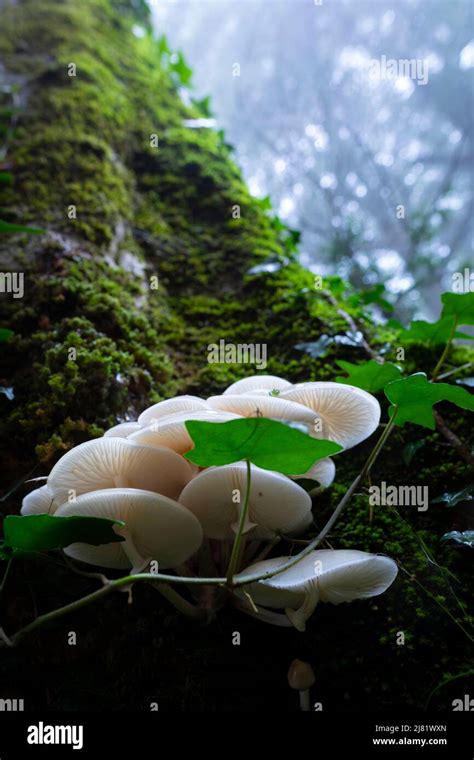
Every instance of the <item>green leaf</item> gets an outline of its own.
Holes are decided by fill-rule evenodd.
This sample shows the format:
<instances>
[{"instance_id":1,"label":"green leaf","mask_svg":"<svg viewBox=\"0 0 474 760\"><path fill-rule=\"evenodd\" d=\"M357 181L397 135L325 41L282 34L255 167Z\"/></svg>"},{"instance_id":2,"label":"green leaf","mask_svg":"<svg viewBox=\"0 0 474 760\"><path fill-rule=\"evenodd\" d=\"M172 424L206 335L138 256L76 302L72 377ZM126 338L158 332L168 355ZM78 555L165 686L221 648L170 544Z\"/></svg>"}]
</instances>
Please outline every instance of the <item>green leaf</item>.
<instances>
[{"instance_id":1,"label":"green leaf","mask_svg":"<svg viewBox=\"0 0 474 760\"><path fill-rule=\"evenodd\" d=\"M344 280L339 276L335 275L332 275L324 277L323 282L323 286L328 289L335 298L341 298L351 287L349 283Z\"/></svg>"},{"instance_id":2,"label":"green leaf","mask_svg":"<svg viewBox=\"0 0 474 760\"><path fill-rule=\"evenodd\" d=\"M389 383L400 378L402 373L399 367L393 363L387 362L382 364L374 360L370 360L363 363L355 364L343 360L339 360L335 363L348 374L348 377L337 377L336 381L341 383L353 385L369 392L374 393L382 389Z\"/></svg>"},{"instance_id":3,"label":"green leaf","mask_svg":"<svg viewBox=\"0 0 474 760\"><path fill-rule=\"evenodd\" d=\"M471 531L458 532L460 531L452 531L445 534L441 537L441 541L445 542L452 541L458 544L469 546L470 548L474 548L474 531L470 530Z\"/></svg>"},{"instance_id":4,"label":"green leaf","mask_svg":"<svg viewBox=\"0 0 474 760\"><path fill-rule=\"evenodd\" d=\"M113 531L114 524L125 525L120 521L115 521L101 518L77 516L65 517L59 517L43 514L40 515L16 516L7 516L4 520L3 525L5 545L12 548L27 551L45 551L65 547L76 542L98 545L125 540Z\"/></svg>"},{"instance_id":5,"label":"green leaf","mask_svg":"<svg viewBox=\"0 0 474 760\"><path fill-rule=\"evenodd\" d=\"M26 226L10 223L0 220L0 234L26 233L33 234L44 234L45 230L38 228L34 228Z\"/></svg>"},{"instance_id":6,"label":"green leaf","mask_svg":"<svg viewBox=\"0 0 474 760\"><path fill-rule=\"evenodd\" d=\"M11 185L13 181L13 176L11 173L7 172L0 172L0 184L9 185Z\"/></svg>"},{"instance_id":7,"label":"green leaf","mask_svg":"<svg viewBox=\"0 0 474 760\"><path fill-rule=\"evenodd\" d=\"M432 501L431 503L445 503L449 507L453 507L461 502L474 500L474 484L472 484L459 491L446 492Z\"/></svg>"},{"instance_id":8,"label":"green leaf","mask_svg":"<svg viewBox=\"0 0 474 760\"><path fill-rule=\"evenodd\" d=\"M405 465L408 466L410 465L417 451L421 449L426 443L426 439L421 439L416 441L408 443L404 447L402 454Z\"/></svg>"},{"instance_id":9,"label":"green leaf","mask_svg":"<svg viewBox=\"0 0 474 760\"><path fill-rule=\"evenodd\" d=\"M474 325L474 292L470 292L463 294L458 294L447 292L442 294L441 299L443 303L443 308L441 317L456 317L459 325Z\"/></svg>"},{"instance_id":10,"label":"green leaf","mask_svg":"<svg viewBox=\"0 0 474 760\"><path fill-rule=\"evenodd\" d=\"M182 52L180 51L171 55L171 60L170 69L177 77L183 86L188 86L191 82L193 71L187 64Z\"/></svg>"},{"instance_id":11,"label":"green leaf","mask_svg":"<svg viewBox=\"0 0 474 760\"><path fill-rule=\"evenodd\" d=\"M400 332L399 337L405 342L428 343L434 345L446 343L450 339L455 317L448 315L433 323L422 320L411 321L409 329L405 329L396 323L394 319L390 321L390 326L397 327ZM453 337L473 340L472 336L456 332Z\"/></svg>"},{"instance_id":12,"label":"green leaf","mask_svg":"<svg viewBox=\"0 0 474 760\"><path fill-rule=\"evenodd\" d=\"M387 397L392 404L389 409L389 415L393 415L395 406L398 406L395 424L401 427L408 422L426 427L432 430L436 429L432 406L441 401L449 401L459 407L467 410L474 411L474 396L464 389L458 386L453 386L446 383L435 383L429 382L425 373L417 373L405 378L389 383L384 390Z\"/></svg>"},{"instance_id":13,"label":"green leaf","mask_svg":"<svg viewBox=\"0 0 474 760\"><path fill-rule=\"evenodd\" d=\"M202 467L223 465L247 459L259 467L290 475L304 473L318 460L343 450L341 446L333 442L315 439L285 424L265 418L243 418L221 423L194 421L186 421L185 425L196 447L184 455L190 461Z\"/></svg>"},{"instance_id":14,"label":"green leaf","mask_svg":"<svg viewBox=\"0 0 474 760\"><path fill-rule=\"evenodd\" d=\"M201 116L207 118L211 118L213 115L211 108L210 96L207 96L201 99L196 99L192 98L191 101L196 108L199 112Z\"/></svg>"},{"instance_id":15,"label":"green leaf","mask_svg":"<svg viewBox=\"0 0 474 760\"><path fill-rule=\"evenodd\" d=\"M0 343L8 341L14 334L15 333L11 330L6 328L0 328Z\"/></svg>"},{"instance_id":16,"label":"green leaf","mask_svg":"<svg viewBox=\"0 0 474 760\"><path fill-rule=\"evenodd\" d=\"M393 311L393 306L383 296L386 292L385 286L382 284L378 284L372 288L358 292L348 297L347 302L352 306L376 304L383 308L386 311Z\"/></svg>"}]
</instances>

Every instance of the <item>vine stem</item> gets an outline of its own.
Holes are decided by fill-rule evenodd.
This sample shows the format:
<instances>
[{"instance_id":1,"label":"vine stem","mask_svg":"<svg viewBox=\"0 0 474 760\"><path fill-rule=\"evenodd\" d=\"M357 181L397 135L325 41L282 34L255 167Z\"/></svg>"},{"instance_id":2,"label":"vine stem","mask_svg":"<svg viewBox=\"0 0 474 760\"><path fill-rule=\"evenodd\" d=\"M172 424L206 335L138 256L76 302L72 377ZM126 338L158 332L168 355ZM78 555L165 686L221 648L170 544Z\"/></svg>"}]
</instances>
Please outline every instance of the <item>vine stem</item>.
<instances>
[{"instance_id":1,"label":"vine stem","mask_svg":"<svg viewBox=\"0 0 474 760\"><path fill-rule=\"evenodd\" d=\"M0 595L2 594L13 562L13 557L9 557L7 565L1 584L0 585Z\"/></svg>"},{"instance_id":2,"label":"vine stem","mask_svg":"<svg viewBox=\"0 0 474 760\"><path fill-rule=\"evenodd\" d=\"M456 330L458 325L458 318L459 317L455 316L451 330L445 347L433 371L432 377L432 381L435 382L437 378L441 368L445 360L451 346L454 336Z\"/></svg>"},{"instance_id":3,"label":"vine stem","mask_svg":"<svg viewBox=\"0 0 474 760\"><path fill-rule=\"evenodd\" d=\"M101 599L114 591L140 581L151 582L155 585L163 583L171 583L191 585L213 585L222 586L229 585L229 577L210 577L206 578L196 577L185 577L153 573L139 573L113 580L90 594L65 606L39 616L9 639L12 645L16 645L24 636L45 624L51 622ZM370 471L393 428L398 409L395 405L392 416L358 476L354 480L326 524L317 536L299 553L275 570L263 573L244 576L240 576L236 581L231 574L231 588L242 586L277 575L296 564L314 549L327 535L357 488ZM243 527L249 500L250 487L249 472L247 473L248 484L245 502L240 518L238 531L234 545L228 569L232 570L232 555L238 557L240 544L237 540ZM167 595L168 599L178 607L175 596L179 596L179 604L184 608L188 603L175 592L171 601L171 595ZM251 462L247 461L248 472Z\"/></svg>"},{"instance_id":4,"label":"vine stem","mask_svg":"<svg viewBox=\"0 0 474 760\"><path fill-rule=\"evenodd\" d=\"M246 491L243 508L241 510L238 528L233 545L226 576L227 585L232 588L233 580L239 558L243 531L246 521L248 513L251 484L251 462L247 458L246 463L247 480L246 483Z\"/></svg>"}]
</instances>

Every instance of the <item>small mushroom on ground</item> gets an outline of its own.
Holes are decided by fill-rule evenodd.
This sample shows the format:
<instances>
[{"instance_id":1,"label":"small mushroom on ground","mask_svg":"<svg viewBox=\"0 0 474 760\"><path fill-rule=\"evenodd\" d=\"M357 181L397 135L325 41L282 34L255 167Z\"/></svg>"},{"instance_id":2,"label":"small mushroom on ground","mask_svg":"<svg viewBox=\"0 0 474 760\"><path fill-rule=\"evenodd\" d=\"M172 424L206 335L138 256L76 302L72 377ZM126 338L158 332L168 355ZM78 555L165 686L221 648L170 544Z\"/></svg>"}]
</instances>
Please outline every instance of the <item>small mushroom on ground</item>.
<instances>
[{"instance_id":1,"label":"small mushroom on ground","mask_svg":"<svg viewBox=\"0 0 474 760\"><path fill-rule=\"evenodd\" d=\"M117 528L117 533L125 537L126 541L94 546L82 543L74 543L64 549L65 553L72 558L91 564L109 568L123 569L132 567L134 571L141 570L151 560L158 561L159 569L174 568L189 559L199 548L202 542L202 530L198 520L184 507L175 501L162 495L144 490L124 488L114 488L91 492L78 497L75 503L63 504L56 512L56 517L79 516L98 517L124 521L126 525L125 529Z\"/></svg>"},{"instance_id":2,"label":"small mushroom on ground","mask_svg":"<svg viewBox=\"0 0 474 760\"><path fill-rule=\"evenodd\" d=\"M157 446L166 447L180 454L187 452L193 447L193 442L186 428L186 421L195 420L213 422L224 422L238 418L238 415L227 412L218 412L210 410L192 412L184 412L167 416L160 419L132 434L128 440L138 444L145 444L149 446Z\"/></svg>"},{"instance_id":3,"label":"small mushroom on ground","mask_svg":"<svg viewBox=\"0 0 474 760\"><path fill-rule=\"evenodd\" d=\"M298 691L300 696L300 706L302 711L310 711L310 688L314 685L315 681L314 671L310 664L295 658L290 665L288 673L288 681L291 688Z\"/></svg>"},{"instance_id":4,"label":"small mushroom on ground","mask_svg":"<svg viewBox=\"0 0 474 760\"><path fill-rule=\"evenodd\" d=\"M340 444L346 449L353 447L371 435L377 428L380 418L380 405L375 397L363 390L354 386L333 382L310 382L293 386L281 392L279 399L284 399L301 404L306 408L311 408L321 419L321 428L312 434L319 438L333 441Z\"/></svg>"},{"instance_id":5,"label":"small mushroom on ground","mask_svg":"<svg viewBox=\"0 0 474 760\"><path fill-rule=\"evenodd\" d=\"M151 425L154 421L161 420L163 417L180 413L185 412L205 411L208 407L207 403L202 399L198 397L190 395L183 395L173 398L164 400L153 405L142 412L138 419L139 425L143 427Z\"/></svg>"},{"instance_id":6,"label":"small mushroom on ground","mask_svg":"<svg viewBox=\"0 0 474 760\"><path fill-rule=\"evenodd\" d=\"M161 448L135 444L128 439L108 437L104 437L81 444L65 454L53 468L47 482L57 503L63 503L70 498L87 492L114 487L124 487L139 488L160 493L171 498L176 498L194 473L186 460L168 448Z\"/></svg>"},{"instance_id":7,"label":"small mushroom on ground","mask_svg":"<svg viewBox=\"0 0 474 760\"><path fill-rule=\"evenodd\" d=\"M290 387L291 383L279 377L271 375L256 375L250 377L244 378L231 384L224 392L223 395L229 395L246 394L260 392L270 395L273 391L278 392Z\"/></svg>"},{"instance_id":8,"label":"small mushroom on ground","mask_svg":"<svg viewBox=\"0 0 474 760\"><path fill-rule=\"evenodd\" d=\"M109 429L104 433L104 437L115 437L126 438L134 432L135 432L141 428L141 425L137 422L126 422L118 424L113 427Z\"/></svg>"},{"instance_id":9,"label":"small mushroom on ground","mask_svg":"<svg viewBox=\"0 0 474 760\"><path fill-rule=\"evenodd\" d=\"M245 589L256 604L271 608L284 609L288 618L299 631L304 631L306 622L320 601L334 604L372 597L383 593L394 581L398 571L396 563L386 556L376 555L356 550L316 550L311 552L299 562L283 572L268 579L249 584ZM291 557L280 557L258 562L245 569L240 575L260 574L276 570L288 561Z\"/></svg>"},{"instance_id":10,"label":"small mushroom on ground","mask_svg":"<svg viewBox=\"0 0 474 760\"><path fill-rule=\"evenodd\" d=\"M232 539L238 527L240 515L244 505L247 480L247 466L243 461L234 464L208 468L195 477L184 489L179 498L179 502L189 509L199 519L206 537L218 539ZM304 490L284 475L252 466L249 505L244 532L252 531L252 538L273 538L278 532L289 533L297 532L308 526L311 521L311 498Z\"/></svg>"},{"instance_id":11,"label":"small mushroom on ground","mask_svg":"<svg viewBox=\"0 0 474 760\"><path fill-rule=\"evenodd\" d=\"M58 503L54 500L54 496L47 484L34 490L25 496L22 501L22 506L20 511L22 516L37 514L54 514L58 507Z\"/></svg>"}]
</instances>

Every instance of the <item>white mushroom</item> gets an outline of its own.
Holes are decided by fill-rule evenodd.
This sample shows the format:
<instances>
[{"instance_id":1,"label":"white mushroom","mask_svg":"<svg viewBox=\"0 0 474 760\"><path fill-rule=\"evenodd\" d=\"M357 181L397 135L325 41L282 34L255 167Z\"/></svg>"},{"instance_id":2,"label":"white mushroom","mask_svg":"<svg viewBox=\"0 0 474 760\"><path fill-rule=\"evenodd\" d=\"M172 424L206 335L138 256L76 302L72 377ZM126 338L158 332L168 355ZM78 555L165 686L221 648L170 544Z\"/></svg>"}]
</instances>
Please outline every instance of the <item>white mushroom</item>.
<instances>
[{"instance_id":1,"label":"white mushroom","mask_svg":"<svg viewBox=\"0 0 474 760\"><path fill-rule=\"evenodd\" d=\"M132 434L128 440L138 444L166 447L180 454L187 452L193 447L193 441L186 428L185 422L191 420L214 422L225 422L239 417L231 413L206 410L194 412L186 412L170 415L157 420L150 425Z\"/></svg>"},{"instance_id":2,"label":"white mushroom","mask_svg":"<svg viewBox=\"0 0 474 760\"><path fill-rule=\"evenodd\" d=\"M57 510L58 506L54 499L54 496L50 488L46 485L34 490L25 496L22 501L21 515L46 514L53 514Z\"/></svg>"},{"instance_id":3,"label":"white mushroom","mask_svg":"<svg viewBox=\"0 0 474 760\"><path fill-rule=\"evenodd\" d=\"M126 438L134 432L135 432L141 428L141 425L137 422L125 422L116 425L109 429L104 433L104 437L115 437Z\"/></svg>"},{"instance_id":4,"label":"white mushroom","mask_svg":"<svg viewBox=\"0 0 474 760\"><path fill-rule=\"evenodd\" d=\"M217 539L232 539L238 527L239 519L245 500L247 477L247 468L245 463L239 462L234 464L208 468L195 477L184 489L178 501L195 514L201 523L205 536ZM251 484L248 513L244 533L253 529L252 538L273 538L277 532L289 533L301 530L311 522L311 498L304 490L284 475L252 466L251 471Z\"/></svg>"},{"instance_id":5,"label":"white mushroom","mask_svg":"<svg viewBox=\"0 0 474 760\"><path fill-rule=\"evenodd\" d=\"M398 572L396 563L390 558L355 550L317 550L311 552L299 562L283 572L268 579L249 584L244 587L255 603L270 608L285 609L286 614L296 628L301 631L305 631L305 624L319 601L336 604L367 598L381 594L392 584ZM247 568L236 578L253 574L259 574L274 570L286 563L291 557L281 557L258 562Z\"/></svg>"},{"instance_id":6,"label":"white mushroom","mask_svg":"<svg viewBox=\"0 0 474 760\"><path fill-rule=\"evenodd\" d=\"M316 485L309 493L312 495L330 486L334 480L336 469L333 460L327 457L320 460L313 464L311 468L302 474L291 476L295 480L305 479L314 480L321 484L319 489Z\"/></svg>"},{"instance_id":7,"label":"white mushroom","mask_svg":"<svg viewBox=\"0 0 474 760\"><path fill-rule=\"evenodd\" d=\"M138 419L140 426L149 426L155 421L169 415L185 412L205 411L208 407L207 403L202 399L198 397L190 395L182 395L174 398L161 401L148 408L141 413Z\"/></svg>"},{"instance_id":8,"label":"white mushroom","mask_svg":"<svg viewBox=\"0 0 474 760\"><path fill-rule=\"evenodd\" d=\"M123 542L117 542L95 546L83 543L74 543L64 549L65 553L72 558L91 564L109 568L141 570L150 560L158 561L159 570L176 567L191 557L199 548L202 542L202 530L198 520L180 504L162 495L144 490L124 488L115 488L91 492L78 497L75 503L63 504L56 512L56 517L79 516L99 517L124 521L127 528L116 531L127 539Z\"/></svg>"},{"instance_id":9,"label":"white mushroom","mask_svg":"<svg viewBox=\"0 0 474 760\"><path fill-rule=\"evenodd\" d=\"M280 397L247 394L229 395L209 397L208 404L213 409L231 412L246 417L263 417L272 419L289 421L303 424L305 429L314 425L319 416L312 409Z\"/></svg>"},{"instance_id":10,"label":"white mushroom","mask_svg":"<svg viewBox=\"0 0 474 760\"><path fill-rule=\"evenodd\" d=\"M176 498L194 473L186 460L171 450L132 443L129 439L104 437L81 444L65 454L52 469L47 482L57 502L61 503L87 492L114 487L124 487L139 488L160 493L171 498Z\"/></svg>"},{"instance_id":11,"label":"white mushroom","mask_svg":"<svg viewBox=\"0 0 474 760\"><path fill-rule=\"evenodd\" d=\"M380 406L376 398L362 389L349 385L332 382L311 382L293 386L281 392L280 398L298 403L310 408L321 417L322 424L321 429L311 433L316 437L337 442L347 449L354 446L371 435L378 426L380 418Z\"/></svg>"},{"instance_id":12,"label":"white mushroom","mask_svg":"<svg viewBox=\"0 0 474 760\"><path fill-rule=\"evenodd\" d=\"M256 375L250 377L244 378L231 384L224 392L223 395L252 394L256 392L261 392L269 395L274 391L281 391L292 386L289 382L279 377L271 375Z\"/></svg>"}]
</instances>

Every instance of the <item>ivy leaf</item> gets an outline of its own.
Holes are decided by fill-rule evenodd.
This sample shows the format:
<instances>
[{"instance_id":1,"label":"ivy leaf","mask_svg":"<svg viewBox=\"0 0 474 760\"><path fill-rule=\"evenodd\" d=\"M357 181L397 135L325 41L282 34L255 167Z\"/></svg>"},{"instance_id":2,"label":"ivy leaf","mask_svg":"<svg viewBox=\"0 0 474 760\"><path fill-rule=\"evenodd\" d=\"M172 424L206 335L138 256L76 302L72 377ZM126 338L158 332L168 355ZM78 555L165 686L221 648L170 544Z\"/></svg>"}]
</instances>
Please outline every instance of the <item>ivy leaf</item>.
<instances>
[{"instance_id":1,"label":"ivy leaf","mask_svg":"<svg viewBox=\"0 0 474 760\"><path fill-rule=\"evenodd\" d=\"M97 545L121 541L125 539L115 533L113 529L114 524L124 525L123 522L101 518L76 516L66 517L59 517L43 514L39 515L17 516L10 515L3 520L4 539L4 546L25 551L45 551L65 547L76 542L80 542Z\"/></svg>"},{"instance_id":2,"label":"ivy leaf","mask_svg":"<svg viewBox=\"0 0 474 760\"><path fill-rule=\"evenodd\" d=\"M42 234L46 231L39 228L35 228L11 223L0 220L0 234L26 233L33 234Z\"/></svg>"},{"instance_id":3,"label":"ivy leaf","mask_svg":"<svg viewBox=\"0 0 474 760\"><path fill-rule=\"evenodd\" d=\"M200 99L191 98L191 101L202 117L211 118L213 115L211 108L210 95Z\"/></svg>"},{"instance_id":4,"label":"ivy leaf","mask_svg":"<svg viewBox=\"0 0 474 760\"><path fill-rule=\"evenodd\" d=\"M457 544L468 546L471 548L474 548L474 531L470 530L471 531L458 532L460 531L452 531L445 534L441 537L441 541L445 542L452 541Z\"/></svg>"},{"instance_id":5,"label":"ivy leaf","mask_svg":"<svg viewBox=\"0 0 474 760\"><path fill-rule=\"evenodd\" d=\"M379 284L370 289L361 291L352 295L347 298L347 302L352 306L376 304L382 307L386 311L393 311L393 307L383 296L386 292L385 286L383 284Z\"/></svg>"},{"instance_id":6,"label":"ivy leaf","mask_svg":"<svg viewBox=\"0 0 474 760\"><path fill-rule=\"evenodd\" d=\"M332 295L336 298L341 298L351 287L349 283L344 280L340 276L334 275L330 275L325 277L324 278L323 283L324 287L328 289Z\"/></svg>"},{"instance_id":7,"label":"ivy leaf","mask_svg":"<svg viewBox=\"0 0 474 760\"><path fill-rule=\"evenodd\" d=\"M402 454L405 465L408 466L410 465L417 451L421 449L426 443L426 439L421 439L416 441L408 443L404 446Z\"/></svg>"},{"instance_id":8,"label":"ivy leaf","mask_svg":"<svg viewBox=\"0 0 474 760\"><path fill-rule=\"evenodd\" d=\"M289 475L306 472L316 461L342 450L341 446L332 442L313 438L285 424L265 418L243 418L221 423L194 421L186 421L185 425L195 445L194 449L183 455L190 461L202 467L219 466L248 459L257 466Z\"/></svg>"},{"instance_id":9,"label":"ivy leaf","mask_svg":"<svg viewBox=\"0 0 474 760\"><path fill-rule=\"evenodd\" d=\"M474 292L470 292L463 294L458 294L447 292L442 294L441 299L443 303L443 308L441 317L456 317L459 325L474 325Z\"/></svg>"},{"instance_id":10,"label":"ivy leaf","mask_svg":"<svg viewBox=\"0 0 474 760\"><path fill-rule=\"evenodd\" d=\"M390 326L399 329L399 337L405 342L428 343L435 345L446 343L450 339L454 321L454 315L448 315L435 322L431 323L423 320L416 320L411 322L409 328L405 329L394 320L390 320ZM472 336L463 333L456 332L453 337L473 340Z\"/></svg>"},{"instance_id":11,"label":"ivy leaf","mask_svg":"<svg viewBox=\"0 0 474 760\"><path fill-rule=\"evenodd\" d=\"M384 390L387 397L391 403L388 415L393 416L395 405L398 409L395 424L401 427L408 422L426 427L432 430L436 429L432 406L441 401L448 401L463 409L474 411L474 396L463 388L445 383L435 383L429 382L425 373L417 373L405 378L389 383Z\"/></svg>"},{"instance_id":12,"label":"ivy leaf","mask_svg":"<svg viewBox=\"0 0 474 760\"><path fill-rule=\"evenodd\" d=\"M187 64L183 54L180 50L179 52L171 54L171 59L170 70L175 74L179 81L184 86L188 86L191 82L193 71Z\"/></svg>"},{"instance_id":13,"label":"ivy leaf","mask_svg":"<svg viewBox=\"0 0 474 760\"><path fill-rule=\"evenodd\" d=\"M449 507L453 507L461 502L474 500L474 484L472 484L459 491L446 492L432 501L431 503L445 503Z\"/></svg>"},{"instance_id":14,"label":"ivy leaf","mask_svg":"<svg viewBox=\"0 0 474 760\"><path fill-rule=\"evenodd\" d=\"M374 360L370 360L363 363L355 364L343 360L339 360L335 363L348 374L348 377L337 377L336 381L341 383L353 385L369 392L374 393L384 388L390 382L400 379L402 373L399 367L393 363L387 362L382 364Z\"/></svg>"},{"instance_id":15,"label":"ivy leaf","mask_svg":"<svg viewBox=\"0 0 474 760\"><path fill-rule=\"evenodd\" d=\"M8 341L14 334L15 333L11 330L6 328L0 328L0 343Z\"/></svg>"}]
</instances>

